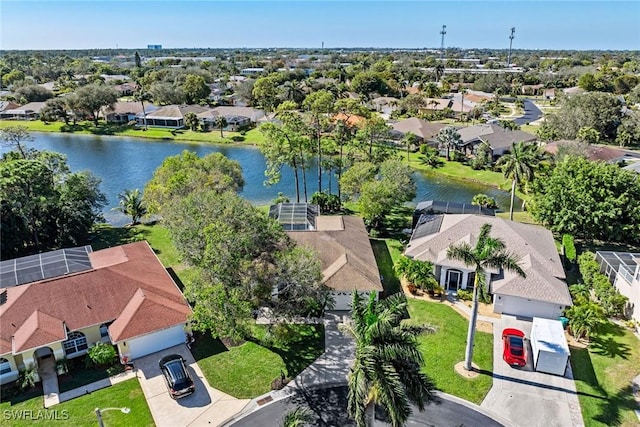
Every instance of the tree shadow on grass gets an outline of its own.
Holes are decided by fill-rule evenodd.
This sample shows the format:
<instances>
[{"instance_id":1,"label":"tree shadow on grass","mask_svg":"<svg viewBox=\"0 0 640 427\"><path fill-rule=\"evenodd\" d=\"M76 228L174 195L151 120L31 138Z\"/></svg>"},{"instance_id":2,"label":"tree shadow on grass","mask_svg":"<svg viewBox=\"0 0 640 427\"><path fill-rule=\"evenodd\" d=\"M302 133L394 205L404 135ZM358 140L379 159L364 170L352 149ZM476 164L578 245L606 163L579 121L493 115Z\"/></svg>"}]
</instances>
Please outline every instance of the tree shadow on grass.
<instances>
[{"instance_id":1,"label":"tree shadow on grass","mask_svg":"<svg viewBox=\"0 0 640 427\"><path fill-rule=\"evenodd\" d=\"M604 337L596 336L591 338L591 342L590 346L595 354L605 356L611 358L619 357L623 359L627 360L631 353L630 347L625 343L621 343L610 337Z\"/></svg>"},{"instance_id":2,"label":"tree shadow on grass","mask_svg":"<svg viewBox=\"0 0 640 427\"><path fill-rule=\"evenodd\" d=\"M0 399L1 402L9 402L11 406L19 404L26 401L34 398L43 396L43 392L42 388L41 383L37 383L33 388L22 391L21 392L15 383L12 384L7 384L2 386L1 394Z\"/></svg>"},{"instance_id":3,"label":"tree shadow on grass","mask_svg":"<svg viewBox=\"0 0 640 427\"><path fill-rule=\"evenodd\" d=\"M640 408L633 396L632 386L628 384L628 386L620 390L614 395L610 395L599 404L600 413L593 419L608 426L617 426L621 425L623 420L622 411L627 410L632 411Z\"/></svg>"},{"instance_id":4,"label":"tree shadow on grass","mask_svg":"<svg viewBox=\"0 0 640 427\"><path fill-rule=\"evenodd\" d=\"M89 242L94 250L98 250L130 243L144 239L144 233L137 229L132 227L115 227L105 224L97 224L93 229L89 238Z\"/></svg>"},{"instance_id":5,"label":"tree shadow on grass","mask_svg":"<svg viewBox=\"0 0 640 427\"><path fill-rule=\"evenodd\" d=\"M384 240L370 239L370 241L379 270L380 273L383 279L384 296L389 296L401 291L400 282L393 267L393 261L390 253L388 249L387 244Z\"/></svg>"},{"instance_id":6,"label":"tree shadow on grass","mask_svg":"<svg viewBox=\"0 0 640 427\"><path fill-rule=\"evenodd\" d=\"M191 351L196 361L199 361L215 355L229 351L228 347L218 338L214 338L208 333L196 333L194 336L195 340L191 347Z\"/></svg>"},{"instance_id":7,"label":"tree shadow on grass","mask_svg":"<svg viewBox=\"0 0 640 427\"><path fill-rule=\"evenodd\" d=\"M280 344L265 342L254 337L250 337L247 339L279 355L285 365L287 377L293 378L301 372L317 359L325 351L324 340L324 325L282 325L289 328L289 339Z\"/></svg>"}]
</instances>

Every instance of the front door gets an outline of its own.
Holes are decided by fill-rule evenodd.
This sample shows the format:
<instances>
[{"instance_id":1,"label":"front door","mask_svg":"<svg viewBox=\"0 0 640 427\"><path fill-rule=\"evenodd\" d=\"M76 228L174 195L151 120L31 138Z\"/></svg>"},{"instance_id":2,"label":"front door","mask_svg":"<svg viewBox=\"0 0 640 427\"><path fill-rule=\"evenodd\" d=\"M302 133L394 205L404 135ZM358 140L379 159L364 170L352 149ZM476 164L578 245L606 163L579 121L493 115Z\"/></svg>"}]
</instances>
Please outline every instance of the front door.
<instances>
[{"instance_id":1,"label":"front door","mask_svg":"<svg viewBox=\"0 0 640 427\"><path fill-rule=\"evenodd\" d=\"M457 291L460 283L461 277L461 272L459 271L453 270L449 270L447 273L447 291Z\"/></svg>"}]
</instances>

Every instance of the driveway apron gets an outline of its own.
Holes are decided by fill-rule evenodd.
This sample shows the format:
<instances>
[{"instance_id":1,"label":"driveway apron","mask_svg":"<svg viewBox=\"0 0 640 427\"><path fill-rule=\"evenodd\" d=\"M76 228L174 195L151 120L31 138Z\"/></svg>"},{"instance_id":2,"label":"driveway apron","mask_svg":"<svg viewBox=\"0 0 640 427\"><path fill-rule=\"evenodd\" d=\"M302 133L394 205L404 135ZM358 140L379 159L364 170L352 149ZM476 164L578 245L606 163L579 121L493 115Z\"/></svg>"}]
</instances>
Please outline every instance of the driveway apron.
<instances>
[{"instance_id":1,"label":"driveway apron","mask_svg":"<svg viewBox=\"0 0 640 427\"><path fill-rule=\"evenodd\" d=\"M183 344L141 358L134 361L135 366L138 371L138 378L154 420L157 427L208 426L218 426L243 409L250 400L244 399L237 399L210 387L188 348ZM161 358L170 354L180 354L184 359L196 386L195 392L188 396L175 400L170 397L165 381L161 373L158 363Z\"/></svg>"},{"instance_id":2,"label":"driveway apron","mask_svg":"<svg viewBox=\"0 0 640 427\"><path fill-rule=\"evenodd\" d=\"M531 321L503 315L501 321L494 321L494 363L493 386L482 403L482 407L507 419L516 425L532 427L580 427L584 426L570 364L568 364L564 377L535 371L532 366L531 349L529 341L532 325ZM523 331L527 339L526 343L528 347L527 365L522 368L514 368L508 365L502 358L502 352L503 348L501 335L504 328L515 328Z\"/></svg>"}]
</instances>

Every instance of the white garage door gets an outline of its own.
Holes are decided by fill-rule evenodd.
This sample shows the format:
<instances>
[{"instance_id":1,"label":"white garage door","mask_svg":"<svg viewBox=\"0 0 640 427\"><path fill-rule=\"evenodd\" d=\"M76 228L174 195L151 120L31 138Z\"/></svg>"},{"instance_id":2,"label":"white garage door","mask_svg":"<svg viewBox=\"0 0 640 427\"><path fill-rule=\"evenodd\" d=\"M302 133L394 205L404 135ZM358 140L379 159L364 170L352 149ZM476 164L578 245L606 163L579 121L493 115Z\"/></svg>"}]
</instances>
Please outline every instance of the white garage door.
<instances>
[{"instance_id":1,"label":"white garage door","mask_svg":"<svg viewBox=\"0 0 640 427\"><path fill-rule=\"evenodd\" d=\"M335 301L335 304L332 310L348 311L351 310L352 300L353 300L353 296L352 292L337 292L333 291L332 295ZM369 297L369 292L359 292L363 300L368 301Z\"/></svg>"},{"instance_id":2,"label":"white garage door","mask_svg":"<svg viewBox=\"0 0 640 427\"><path fill-rule=\"evenodd\" d=\"M166 329L157 332L132 339L127 342L129 349L130 359L135 359L185 342L186 338L184 330L184 325L179 325Z\"/></svg>"},{"instance_id":3,"label":"white garage door","mask_svg":"<svg viewBox=\"0 0 640 427\"><path fill-rule=\"evenodd\" d=\"M497 313L501 313L525 317L539 317L551 319L556 319L561 316L562 310L559 305L510 296L501 295L497 295L495 302L495 310Z\"/></svg>"}]
</instances>

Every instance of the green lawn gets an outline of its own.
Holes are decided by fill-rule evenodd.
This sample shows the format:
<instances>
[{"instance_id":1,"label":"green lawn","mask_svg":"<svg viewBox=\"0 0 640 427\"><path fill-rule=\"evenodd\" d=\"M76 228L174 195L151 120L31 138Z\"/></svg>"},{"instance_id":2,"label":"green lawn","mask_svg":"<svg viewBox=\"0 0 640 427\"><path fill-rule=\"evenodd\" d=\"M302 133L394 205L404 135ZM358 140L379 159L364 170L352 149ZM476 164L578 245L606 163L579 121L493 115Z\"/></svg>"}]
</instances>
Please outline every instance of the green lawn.
<instances>
[{"instance_id":1,"label":"green lawn","mask_svg":"<svg viewBox=\"0 0 640 427\"><path fill-rule=\"evenodd\" d=\"M116 363L108 373L107 368L85 368L84 363L84 358L79 358L68 361L69 371L65 376L59 376L59 389L61 393L107 378L118 373L123 372L122 364Z\"/></svg>"},{"instance_id":2,"label":"green lawn","mask_svg":"<svg viewBox=\"0 0 640 427\"><path fill-rule=\"evenodd\" d=\"M240 143L247 144L260 144L264 139L262 134L256 129L248 130L244 136L239 132L223 132L222 138L218 129L207 132L196 132L184 129L177 130L153 128L145 130L124 125L109 124L101 121L97 127L90 121L79 122L75 125L71 124L67 125L62 122L53 122L46 124L37 120L32 121L0 121L0 129L12 126L25 126L31 131L94 135L101 135L124 136L142 138L218 144Z\"/></svg>"},{"instance_id":3,"label":"green lawn","mask_svg":"<svg viewBox=\"0 0 640 427\"><path fill-rule=\"evenodd\" d=\"M132 426L141 427L154 425L152 417L137 379L132 379L72 400L57 405L47 410L43 409L43 395L20 401L17 397L0 403L0 426L27 426L34 425L49 426L53 425L81 427L85 426L92 427L97 425L97 419L94 411L96 407L102 408L113 407L127 407L131 410L129 414L124 414L119 411L108 411L103 413L103 420L105 425L111 427L121 426L125 427ZM22 413L23 419L19 420L16 418ZM55 421L51 417L58 417Z\"/></svg>"},{"instance_id":4,"label":"green lawn","mask_svg":"<svg viewBox=\"0 0 640 427\"><path fill-rule=\"evenodd\" d=\"M180 259L179 254L172 242L167 228L157 224L142 224L131 227L115 227L103 224L95 225L93 236L91 243L93 249L96 250L141 240L147 240L165 267L170 267L177 268L180 263Z\"/></svg>"},{"instance_id":5,"label":"green lawn","mask_svg":"<svg viewBox=\"0 0 640 427\"><path fill-rule=\"evenodd\" d=\"M591 342L588 348L579 348L571 347L571 363L585 426L589 427L620 426L628 427L640 425L640 423L633 410L640 409L634 400L632 394L630 381L639 373L640 361L640 341L628 330L620 326L610 323L602 331L591 338Z\"/></svg>"},{"instance_id":6,"label":"green lawn","mask_svg":"<svg viewBox=\"0 0 640 427\"><path fill-rule=\"evenodd\" d=\"M442 391L462 398L480 405L492 385L493 353L493 335L481 332L476 332L474 356L473 360L479 367L482 372L480 376L474 379L466 379L455 372L454 367L457 363L464 360L468 324L467 320L446 304L437 302L429 302L410 298L408 302L410 321L420 324L431 324L437 328L437 333L428 335L424 335L419 338L420 348L423 354L426 366L424 370L435 383L437 388Z\"/></svg>"},{"instance_id":7,"label":"green lawn","mask_svg":"<svg viewBox=\"0 0 640 427\"><path fill-rule=\"evenodd\" d=\"M287 344L274 343L267 345L260 342L264 335L265 327L256 327L258 340L244 343L238 346L228 348L219 340L214 340L208 335L198 337L193 349L194 356L208 381L211 386L226 393L238 398L253 398L270 391L272 381L280 377L281 369L290 378L294 377L321 355L324 351L324 327L320 325L290 325L292 334Z\"/></svg>"}]
</instances>

